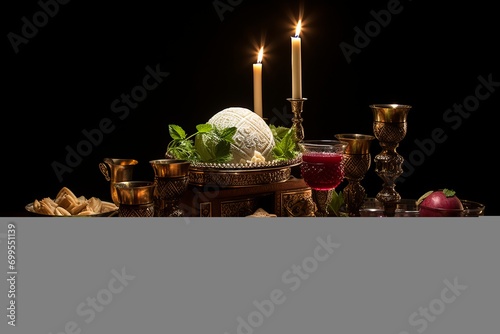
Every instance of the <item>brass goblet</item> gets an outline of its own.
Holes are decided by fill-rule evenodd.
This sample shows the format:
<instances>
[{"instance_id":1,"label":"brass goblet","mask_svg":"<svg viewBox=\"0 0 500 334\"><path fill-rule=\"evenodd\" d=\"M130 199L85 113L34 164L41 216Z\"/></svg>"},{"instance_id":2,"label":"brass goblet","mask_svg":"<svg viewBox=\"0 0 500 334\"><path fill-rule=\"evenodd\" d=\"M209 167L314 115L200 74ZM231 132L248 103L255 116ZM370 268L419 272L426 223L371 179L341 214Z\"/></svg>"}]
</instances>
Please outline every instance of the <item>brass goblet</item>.
<instances>
[{"instance_id":1,"label":"brass goblet","mask_svg":"<svg viewBox=\"0 0 500 334\"><path fill-rule=\"evenodd\" d=\"M176 159L158 159L156 160L151 160L150 163L154 171L155 176L154 181L156 187L154 192L155 212L155 217L181 217L185 214L179 206L179 203L181 196L187 188L190 163L189 161Z\"/></svg>"},{"instance_id":2,"label":"brass goblet","mask_svg":"<svg viewBox=\"0 0 500 334\"><path fill-rule=\"evenodd\" d=\"M374 159L376 166L375 171L379 177L383 180L383 189L376 195L376 199L384 204L384 209L386 217L394 217L397 203L401 198L400 194L395 190L395 180L403 173L402 166L404 159L396 150L400 143L406 135L407 131L407 115L412 106L397 104L374 104L369 106L373 114L373 129L375 137L378 139L382 150Z\"/></svg>"},{"instance_id":3,"label":"brass goblet","mask_svg":"<svg viewBox=\"0 0 500 334\"><path fill-rule=\"evenodd\" d=\"M347 214L352 217L356 217L360 216L360 208L363 204L366 198L366 190L361 184L361 182L371 165L370 143L376 138L372 135L358 134L338 134L334 136L341 141L347 142L347 146L344 155L344 176L348 183L343 190L343 196L345 200Z\"/></svg>"}]
</instances>

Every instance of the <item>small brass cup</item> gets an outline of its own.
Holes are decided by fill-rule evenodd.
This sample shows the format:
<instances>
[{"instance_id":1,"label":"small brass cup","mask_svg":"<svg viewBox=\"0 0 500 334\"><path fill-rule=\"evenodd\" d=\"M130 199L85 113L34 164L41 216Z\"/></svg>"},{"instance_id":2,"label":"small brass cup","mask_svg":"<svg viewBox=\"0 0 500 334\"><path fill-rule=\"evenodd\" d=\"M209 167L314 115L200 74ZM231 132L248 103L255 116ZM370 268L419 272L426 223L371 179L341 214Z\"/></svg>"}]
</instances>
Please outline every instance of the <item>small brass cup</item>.
<instances>
[{"instance_id":1,"label":"small brass cup","mask_svg":"<svg viewBox=\"0 0 500 334\"><path fill-rule=\"evenodd\" d=\"M187 188L189 179L189 172L190 162L186 160L176 159L170 159L161 159L151 160L150 163L154 171L155 177L154 182L156 186L154 193L155 211L155 216L160 217L175 217L184 216L184 213L179 206L180 198Z\"/></svg>"},{"instance_id":2,"label":"small brass cup","mask_svg":"<svg viewBox=\"0 0 500 334\"><path fill-rule=\"evenodd\" d=\"M154 217L154 197L155 183L148 181L125 181L121 182L115 183L115 187L117 191L117 196L119 204L119 208L118 212L120 217Z\"/></svg>"},{"instance_id":3,"label":"small brass cup","mask_svg":"<svg viewBox=\"0 0 500 334\"><path fill-rule=\"evenodd\" d=\"M125 181L129 181L133 179L133 174L134 168L139 162L135 159L113 158L105 158L103 162L99 163L99 169L104 176L106 181L110 181L110 186L111 198L115 205L119 205L117 190L115 186L116 183Z\"/></svg>"}]
</instances>

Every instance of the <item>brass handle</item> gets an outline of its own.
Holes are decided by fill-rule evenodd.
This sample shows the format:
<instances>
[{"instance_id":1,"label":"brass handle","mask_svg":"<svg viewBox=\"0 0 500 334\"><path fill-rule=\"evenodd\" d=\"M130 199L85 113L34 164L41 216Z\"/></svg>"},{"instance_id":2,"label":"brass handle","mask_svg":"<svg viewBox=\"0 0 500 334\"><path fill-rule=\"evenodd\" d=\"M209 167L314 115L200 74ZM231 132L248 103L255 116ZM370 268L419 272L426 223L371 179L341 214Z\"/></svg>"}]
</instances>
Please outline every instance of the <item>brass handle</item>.
<instances>
[{"instance_id":1,"label":"brass handle","mask_svg":"<svg viewBox=\"0 0 500 334\"><path fill-rule=\"evenodd\" d=\"M107 164L101 162L100 164L99 162L99 168L100 170L104 176L107 182L111 180L109 168Z\"/></svg>"}]
</instances>

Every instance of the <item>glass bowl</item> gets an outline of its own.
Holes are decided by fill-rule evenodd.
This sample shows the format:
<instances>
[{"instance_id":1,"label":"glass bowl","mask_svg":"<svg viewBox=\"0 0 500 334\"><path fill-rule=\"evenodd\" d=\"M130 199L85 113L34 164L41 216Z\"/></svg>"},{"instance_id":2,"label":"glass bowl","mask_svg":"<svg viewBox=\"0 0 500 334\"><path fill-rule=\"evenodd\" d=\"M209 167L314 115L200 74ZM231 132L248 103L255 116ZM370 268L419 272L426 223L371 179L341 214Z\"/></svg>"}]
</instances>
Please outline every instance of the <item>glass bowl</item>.
<instances>
[{"instance_id":1,"label":"glass bowl","mask_svg":"<svg viewBox=\"0 0 500 334\"><path fill-rule=\"evenodd\" d=\"M474 217L484 216L485 209L485 205L481 203L469 200L461 200L464 210L452 210L429 208L420 206L420 208L424 208L428 211L425 217ZM385 217L383 203L374 198L367 198L360 209L360 213L361 217ZM412 199L402 199L397 204L395 213L395 217L424 217L420 215L419 208L416 204L416 200Z\"/></svg>"},{"instance_id":2,"label":"glass bowl","mask_svg":"<svg viewBox=\"0 0 500 334\"><path fill-rule=\"evenodd\" d=\"M383 203L379 201L375 198L367 198L364 202L359 211L361 217L385 217L384 208ZM395 217L418 217L419 214L415 199L402 199L396 204Z\"/></svg>"},{"instance_id":3,"label":"glass bowl","mask_svg":"<svg viewBox=\"0 0 500 334\"><path fill-rule=\"evenodd\" d=\"M463 217L475 217L484 216L485 209L485 205L484 204L473 201L467 200L461 200L462 203L464 208Z\"/></svg>"}]
</instances>

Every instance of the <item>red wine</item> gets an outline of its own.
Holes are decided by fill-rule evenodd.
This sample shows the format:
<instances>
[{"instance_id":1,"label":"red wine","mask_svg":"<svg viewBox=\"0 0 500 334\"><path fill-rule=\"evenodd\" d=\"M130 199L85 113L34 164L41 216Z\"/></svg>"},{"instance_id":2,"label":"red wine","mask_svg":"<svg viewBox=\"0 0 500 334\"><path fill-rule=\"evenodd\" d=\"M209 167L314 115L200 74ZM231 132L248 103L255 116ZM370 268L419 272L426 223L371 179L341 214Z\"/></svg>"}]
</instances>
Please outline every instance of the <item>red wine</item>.
<instances>
[{"instance_id":1,"label":"red wine","mask_svg":"<svg viewBox=\"0 0 500 334\"><path fill-rule=\"evenodd\" d=\"M342 154L331 152L304 152L302 156L301 172L304 180L309 187L318 190L328 190L336 188L344 179L344 170L342 160Z\"/></svg>"}]
</instances>

